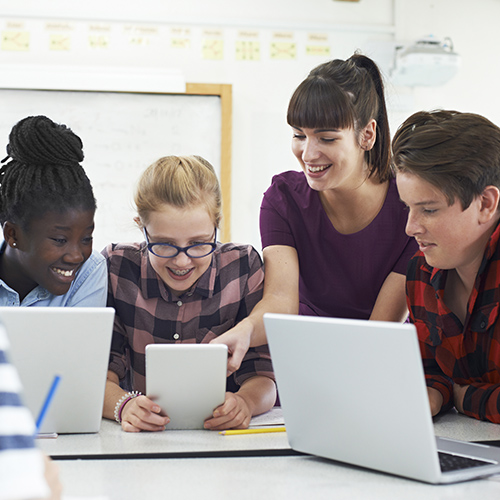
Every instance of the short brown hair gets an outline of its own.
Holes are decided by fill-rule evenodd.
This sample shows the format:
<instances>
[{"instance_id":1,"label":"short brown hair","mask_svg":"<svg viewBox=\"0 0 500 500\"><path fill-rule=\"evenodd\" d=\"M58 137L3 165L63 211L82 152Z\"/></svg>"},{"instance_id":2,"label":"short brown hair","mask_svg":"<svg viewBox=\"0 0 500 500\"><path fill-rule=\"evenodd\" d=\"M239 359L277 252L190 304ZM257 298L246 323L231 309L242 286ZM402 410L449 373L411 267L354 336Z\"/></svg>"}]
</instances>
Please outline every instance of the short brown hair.
<instances>
[{"instance_id":1,"label":"short brown hair","mask_svg":"<svg viewBox=\"0 0 500 500\"><path fill-rule=\"evenodd\" d=\"M392 166L397 172L414 174L438 188L447 198L451 206L458 198L464 210L468 208L472 201L482 193L487 186L492 185L500 188L500 128L481 115L447 110L437 110L428 112L423 111L412 114L398 129L392 141Z\"/></svg>"},{"instance_id":2,"label":"short brown hair","mask_svg":"<svg viewBox=\"0 0 500 500\"><path fill-rule=\"evenodd\" d=\"M347 60L336 59L320 65L313 69L308 76L298 87L292 96L288 106L287 121L290 126L301 128L326 129L337 129L352 128L357 133L365 127L372 118L376 121L376 140L373 148L365 152L365 159L370 168L370 176L375 174L381 182L393 177L389 162L390 144L390 136L383 81L380 71L374 61L364 55L356 53Z\"/></svg>"},{"instance_id":3,"label":"short brown hair","mask_svg":"<svg viewBox=\"0 0 500 500\"><path fill-rule=\"evenodd\" d=\"M206 160L199 156L168 156L161 158L148 167L140 177L136 190L134 199L137 211L142 223L146 223L150 213L161 210L162 205L168 204L181 208L201 204L205 205L215 225L219 227L222 216L222 199L219 181L212 165Z\"/></svg>"}]
</instances>

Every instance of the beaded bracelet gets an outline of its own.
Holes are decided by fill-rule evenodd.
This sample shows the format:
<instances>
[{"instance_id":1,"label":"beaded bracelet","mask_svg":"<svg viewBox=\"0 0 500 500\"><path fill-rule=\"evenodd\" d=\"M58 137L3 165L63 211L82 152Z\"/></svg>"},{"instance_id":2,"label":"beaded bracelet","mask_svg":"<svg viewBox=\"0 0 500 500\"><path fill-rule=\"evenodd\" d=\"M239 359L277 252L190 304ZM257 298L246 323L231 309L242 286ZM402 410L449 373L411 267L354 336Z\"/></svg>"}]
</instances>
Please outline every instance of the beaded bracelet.
<instances>
[{"instance_id":1,"label":"beaded bracelet","mask_svg":"<svg viewBox=\"0 0 500 500\"><path fill-rule=\"evenodd\" d=\"M142 395L142 393L138 391L133 391L125 394L119 399L115 406L114 413L115 420L120 424L121 424L121 414L124 407L126 403L132 399Z\"/></svg>"}]
</instances>

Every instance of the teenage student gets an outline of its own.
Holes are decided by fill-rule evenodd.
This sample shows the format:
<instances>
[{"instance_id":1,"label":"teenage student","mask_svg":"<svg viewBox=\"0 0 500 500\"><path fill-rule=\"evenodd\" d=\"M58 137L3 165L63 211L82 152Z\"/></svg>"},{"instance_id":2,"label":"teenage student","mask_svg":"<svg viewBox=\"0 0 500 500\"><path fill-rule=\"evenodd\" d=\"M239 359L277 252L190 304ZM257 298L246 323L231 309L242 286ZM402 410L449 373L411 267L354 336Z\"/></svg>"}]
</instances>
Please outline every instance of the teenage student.
<instances>
[{"instance_id":1,"label":"teenage student","mask_svg":"<svg viewBox=\"0 0 500 500\"><path fill-rule=\"evenodd\" d=\"M0 220L3 231L3 241L0 247L0 306L105 306L107 293L107 277L104 259L98 252L92 250L92 237L96 204L91 185L80 163L83 159L82 143L79 137L64 125L57 124L45 116L30 116L17 123L10 133L7 154L0 169Z\"/></svg>"},{"instance_id":2,"label":"teenage student","mask_svg":"<svg viewBox=\"0 0 500 500\"><path fill-rule=\"evenodd\" d=\"M418 241L419 251L409 263L407 281L407 297L411 321L416 324L424 365L431 409L433 416L453 406L460 412L475 418L500 423L500 247L499 243L500 153L500 129L484 117L475 114L452 111L418 112L404 122L395 135L393 145L393 163L397 171L398 190L409 211L407 233Z\"/></svg>"},{"instance_id":3,"label":"teenage student","mask_svg":"<svg viewBox=\"0 0 500 500\"><path fill-rule=\"evenodd\" d=\"M103 252L108 264L109 280L109 305L115 308L116 312L103 416L117 420L125 431L163 430L170 419L160 415L160 407L145 396L136 394L145 390L145 346L151 343L207 343L231 328L247 316L262 296L264 273L259 253L249 245L221 244L217 242L217 232L221 218L221 195L219 183L213 167L203 158L195 156L178 157L171 156L160 159L145 170L139 181L135 196L138 216L136 220L145 240L141 243L109 245ZM228 378L226 400L204 424L207 429L247 428L251 417L271 409L276 399L274 377L267 345L248 351L239 370ZM128 383L129 392L123 389Z\"/></svg>"},{"instance_id":4,"label":"teenage student","mask_svg":"<svg viewBox=\"0 0 500 500\"><path fill-rule=\"evenodd\" d=\"M300 171L289 171L275 176L262 201L260 216L260 226L266 277L263 298L248 318L239 323L237 327L215 341L228 344L232 356L228 364L228 371L236 369L248 347L266 344L262 315L268 312L379 320L402 321L407 317L404 288L406 265L418 247L404 232L407 216L404 206L400 201L389 163L390 138L383 83L379 70L372 60L357 53L347 60L333 60L314 69L295 91L289 103L287 120L292 130L292 150L300 165Z\"/></svg>"},{"instance_id":5,"label":"teenage student","mask_svg":"<svg viewBox=\"0 0 500 500\"><path fill-rule=\"evenodd\" d=\"M4 329L0 327L0 486L0 500L23 500L39 498L48 498L55 500L60 498L61 488L57 466L37 449L34 442L35 426L30 412L22 405L19 393L21 388L20 380L15 369L8 359L8 340Z\"/></svg>"}]
</instances>

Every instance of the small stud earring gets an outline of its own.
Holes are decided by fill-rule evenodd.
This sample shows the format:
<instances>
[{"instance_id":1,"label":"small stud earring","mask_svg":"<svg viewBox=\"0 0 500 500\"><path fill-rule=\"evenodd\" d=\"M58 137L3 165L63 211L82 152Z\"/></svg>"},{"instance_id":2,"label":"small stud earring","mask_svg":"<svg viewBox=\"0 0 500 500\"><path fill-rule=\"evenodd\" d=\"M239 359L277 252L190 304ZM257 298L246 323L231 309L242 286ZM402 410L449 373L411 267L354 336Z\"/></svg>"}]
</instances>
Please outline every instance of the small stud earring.
<instances>
[{"instance_id":1,"label":"small stud earring","mask_svg":"<svg viewBox=\"0 0 500 500\"><path fill-rule=\"evenodd\" d=\"M17 243L15 242L13 242L12 246L15 247L17 247Z\"/></svg>"}]
</instances>

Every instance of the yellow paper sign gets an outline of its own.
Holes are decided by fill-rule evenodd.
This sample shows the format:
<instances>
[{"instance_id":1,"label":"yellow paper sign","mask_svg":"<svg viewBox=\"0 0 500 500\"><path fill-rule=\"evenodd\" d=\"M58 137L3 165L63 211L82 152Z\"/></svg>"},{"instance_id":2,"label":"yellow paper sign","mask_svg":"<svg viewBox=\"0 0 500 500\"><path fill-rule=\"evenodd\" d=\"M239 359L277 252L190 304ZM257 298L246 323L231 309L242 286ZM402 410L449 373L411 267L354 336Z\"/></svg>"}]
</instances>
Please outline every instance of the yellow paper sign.
<instances>
[{"instance_id":1,"label":"yellow paper sign","mask_svg":"<svg viewBox=\"0 0 500 500\"><path fill-rule=\"evenodd\" d=\"M189 49L191 45L191 41L190 38L172 38L171 41L171 47L175 49Z\"/></svg>"},{"instance_id":2,"label":"yellow paper sign","mask_svg":"<svg viewBox=\"0 0 500 500\"><path fill-rule=\"evenodd\" d=\"M71 40L69 35L65 34L51 34L49 40L49 49L53 51L69 51L71 48Z\"/></svg>"},{"instance_id":3,"label":"yellow paper sign","mask_svg":"<svg viewBox=\"0 0 500 500\"><path fill-rule=\"evenodd\" d=\"M205 39L203 43L203 48L202 53L204 59L217 60L223 60L223 55L224 43L222 39Z\"/></svg>"},{"instance_id":4,"label":"yellow paper sign","mask_svg":"<svg viewBox=\"0 0 500 500\"><path fill-rule=\"evenodd\" d=\"M296 59L297 55L297 48L295 43L287 42L272 42L271 45L270 55L271 59L288 60Z\"/></svg>"},{"instance_id":5,"label":"yellow paper sign","mask_svg":"<svg viewBox=\"0 0 500 500\"><path fill-rule=\"evenodd\" d=\"M30 43L30 33L27 31L8 31L2 31L2 38L1 49L5 51L28 51Z\"/></svg>"},{"instance_id":6,"label":"yellow paper sign","mask_svg":"<svg viewBox=\"0 0 500 500\"><path fill-rule=\"evenodd\" d=\"M104 49L109 47L109 37L106 35L90 35L89 38L89 44L91 48L93 48Z\"/></svg>"},{"instance_id":7,"label":"yellow paper sign","mask_svg":"<svg viewBox=\"0 0 500 500\"><path fill-rule=\"evenodd\" d=\"M256 41L242 40L238 40L236 43L236 60L241 61L256 61L260 60L260 42Z\"/></svg>"},{"instance_id":8,"label":"yellow paper sign","mask_svg":"<svg viewBox=\"0 0 500 500\"><path fill-rule=\"evenodd\" d=\"M330 48L329 46L321 45L310 45L306 46L306 54L312 56L324 56L326 57L330 56Z\"/></svg>"}]
</instances>

